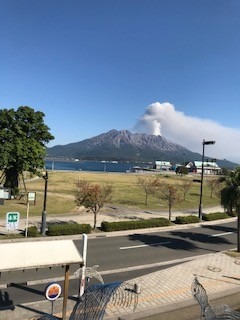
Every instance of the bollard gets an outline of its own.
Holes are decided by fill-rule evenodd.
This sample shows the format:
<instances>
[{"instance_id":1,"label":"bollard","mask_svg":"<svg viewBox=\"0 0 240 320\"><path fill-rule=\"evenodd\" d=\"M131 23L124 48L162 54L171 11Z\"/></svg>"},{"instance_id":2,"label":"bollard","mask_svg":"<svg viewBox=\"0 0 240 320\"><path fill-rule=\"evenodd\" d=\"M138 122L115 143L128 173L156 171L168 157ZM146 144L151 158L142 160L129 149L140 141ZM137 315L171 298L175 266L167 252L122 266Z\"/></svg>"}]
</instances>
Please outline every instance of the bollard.
<instances>
[{"instance_id":1,"label":"bollard","mask_svg":"<svg viewBox=\"0 0 240 320\"><path fill-rule=\"evenodd\" d=\"M141 290L141 288L140 284L134 284L134 291L136 294L140 294Z\"/></svg>"}]
</instances>

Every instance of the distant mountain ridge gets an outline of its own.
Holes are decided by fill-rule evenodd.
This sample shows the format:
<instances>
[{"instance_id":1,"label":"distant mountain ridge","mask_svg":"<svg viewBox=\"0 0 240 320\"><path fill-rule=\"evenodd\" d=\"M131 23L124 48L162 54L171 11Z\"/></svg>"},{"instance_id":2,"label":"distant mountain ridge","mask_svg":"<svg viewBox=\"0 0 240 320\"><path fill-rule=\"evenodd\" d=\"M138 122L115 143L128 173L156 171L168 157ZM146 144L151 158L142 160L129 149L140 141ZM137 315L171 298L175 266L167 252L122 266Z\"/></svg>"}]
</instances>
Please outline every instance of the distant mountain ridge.
<instances>
[{"instance_id":1,"label":"distant mountain ridge","mask_svg":"<svg viewBox=\"0 0 240 320\"><path fill-rule=\"evenodd\" d=\"M114 129L106 133L101 134L92 138L83 140L83 141L72 143L65 145L58 145L47 149L47 158L51 158L65 160L72 160L77 159L82 160L107 161L152 162L159 160L169 161L173 163L182 163L185 161L201 161L201 155L197 153L192 152L184 147L169 140L161 136L150 135L138 133L132 133L127 130L118 131ZM234 167L234 164L228 161L223 162L228 163L227 167Z\"/></svg>"}]
</instances>

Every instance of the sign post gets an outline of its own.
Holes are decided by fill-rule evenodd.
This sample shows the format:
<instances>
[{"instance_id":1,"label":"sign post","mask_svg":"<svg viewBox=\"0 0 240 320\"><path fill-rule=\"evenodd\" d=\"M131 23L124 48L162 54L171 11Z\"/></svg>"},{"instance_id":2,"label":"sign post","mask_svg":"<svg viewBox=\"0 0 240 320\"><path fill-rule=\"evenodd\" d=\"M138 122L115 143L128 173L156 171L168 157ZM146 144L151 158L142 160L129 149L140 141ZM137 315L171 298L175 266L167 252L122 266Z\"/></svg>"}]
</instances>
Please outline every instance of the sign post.
<instances>
[{"instance_id":1,"label":"sign post","mask_svg":"<svg viewBox=\"0 0 240 320\"><path fill-rule=\"evenodd\" d=\"M14 230L18 229L20 217L20 213L18 212L8 212L6 215L6 228L9 230Z\"/></svg>"},{"instance_id":2,"label":"sign post","mask_svg":"<svg viewBox=\"0 0 240 320\"><path fill-rule=\"evenodd\" d=\"M33 202L35 206L36 202L36 192L28 192L27 199L28 202Z\"/></svg>"},{"instance_id":3,"label":"sign post","mask_svg":"<svg viewBox=\"0 0 240 320\"><path fill-rule=\"evenodd\" d=\"M28 200L27 205L26 220L25 235L26 238L28 234L28 228L29 214L29 202Z\"/></svg>"},{"instance_id":4,"label":"sign post","mask_svg":"<svg viewBox=\"0 0 240 320\"><path fill-rule=\"evenodd\" d=\"M52 308L51 315L53 315L53 301L54 301L59 298L59 297L61 294L61 286L57 283L52 283L48 285L47 286L45 289L45 298L50 301L52 302Z\"/></svg>"},{"instance_id":5,"label":"sign post","mask_svg":"<svg viewBox=\"0 0 240 320\"><path fill-rule=\"evenodd\" d=\"M35 203L34 204L35 206L36 202L36 192L28 192L27 199L27 205L26 220L25 236L26 238L28 235L28 229L29 217L30 201Z\"/></svg>"}]
</instances>

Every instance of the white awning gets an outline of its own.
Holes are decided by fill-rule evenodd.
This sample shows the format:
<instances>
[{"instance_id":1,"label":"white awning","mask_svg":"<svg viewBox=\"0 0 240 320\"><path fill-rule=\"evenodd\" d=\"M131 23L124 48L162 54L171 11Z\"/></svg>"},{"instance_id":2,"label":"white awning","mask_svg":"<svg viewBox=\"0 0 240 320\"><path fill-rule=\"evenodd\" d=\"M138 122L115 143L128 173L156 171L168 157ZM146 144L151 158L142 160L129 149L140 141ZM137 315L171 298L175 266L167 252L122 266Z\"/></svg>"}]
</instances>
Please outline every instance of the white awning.
<instances>
[{"instance_id":1,"label":"white awning","mask_svg":"<svg viewBox=\"0 0 240 320\"><path fill-rule=\"evenodd\" d=\"M59 265L63 266L72 264L76 263L83 264L83 259L72 240L53 240L49 241L33 241L10 243L0 243L0 272L7 271L30 269L48 267L59 266Z\"/></svg>"}]
</instances>

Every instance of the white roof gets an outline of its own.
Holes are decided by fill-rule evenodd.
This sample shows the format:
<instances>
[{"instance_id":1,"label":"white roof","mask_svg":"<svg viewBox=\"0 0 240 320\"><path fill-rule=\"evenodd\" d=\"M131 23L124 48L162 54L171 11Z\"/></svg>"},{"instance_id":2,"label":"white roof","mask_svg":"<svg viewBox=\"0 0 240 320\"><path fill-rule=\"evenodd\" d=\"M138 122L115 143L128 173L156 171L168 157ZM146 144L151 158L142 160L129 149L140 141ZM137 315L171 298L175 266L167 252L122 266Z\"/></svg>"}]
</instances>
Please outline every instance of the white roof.
<instances>
[{"instance_id":1,"label":"white roof","mask_svg":"<svg viewBox=\"0 0 240 320\"><path fill-rule=\"evenodd\" d=\"M216 162L209 162L211 161L206 162L204 161L203 163L204 167L209 167L209 168L211 167L216 169L220 169L220 168ZM202 165L202 161L194 161L195 166L197 167L201 167Z\"/></svg>"},{"instance_id":2,"label":"white roof","mask_svg":"<svg viewBox=\"0 0 240 320\"><path fill-rule=\"evenodd\" d=\"M161 165L161 164L164 165L171 166L171 163L168 161L164 161L156 160L155 163Z\"/></svg>"},{"instance_id":3,"label":"white roof","mask_svg":"<svg viewBox=\"0 0 240 320\"><path fill-rule=\"evenodd\" d=\"M53 266L63 265L67 265L75 263L83 263L83 259L72 240L53 240L49 241L34 241L26 242L4 243L0 243L0 272L6 271L17 270L29 269Z\"/></svg>"}]
</instances>

